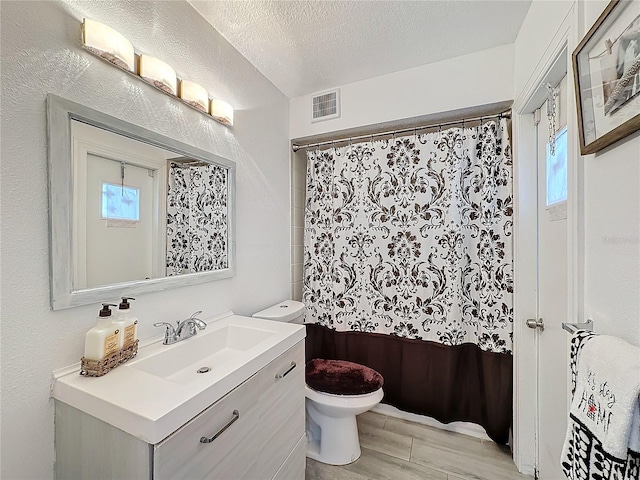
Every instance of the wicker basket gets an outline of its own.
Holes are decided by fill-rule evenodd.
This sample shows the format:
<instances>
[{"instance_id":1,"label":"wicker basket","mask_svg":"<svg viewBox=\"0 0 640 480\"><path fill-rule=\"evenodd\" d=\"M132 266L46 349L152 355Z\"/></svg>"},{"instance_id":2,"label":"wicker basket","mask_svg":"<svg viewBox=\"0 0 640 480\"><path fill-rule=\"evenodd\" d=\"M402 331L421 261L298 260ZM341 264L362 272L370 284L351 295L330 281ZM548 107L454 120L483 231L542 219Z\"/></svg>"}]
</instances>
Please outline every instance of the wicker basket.
<instances>
[{"instance_id":1,"label":"wicker basket","mask_svg":"<svg viewBox=\"0 0 640 480\"><path fill-rule=\"evenodd\" d=\"M134 342L123 348L120 352L120 364L124 363L137 355L138 351L138 346L139 340L135 340Z\"/></svg>"},{"instance_id":2,"label":"wicker basket","mask_svg":"<svg viewBox=\"0 0 640 480\"><path fill-rule=\"evenodd\" d=\"M92 377L99 377L104 375L121 364L136 356L138 351L139 340L136 341L111 355L100 361L90 360L82 357L80 375Z\"/></svg>"}]
</instances>

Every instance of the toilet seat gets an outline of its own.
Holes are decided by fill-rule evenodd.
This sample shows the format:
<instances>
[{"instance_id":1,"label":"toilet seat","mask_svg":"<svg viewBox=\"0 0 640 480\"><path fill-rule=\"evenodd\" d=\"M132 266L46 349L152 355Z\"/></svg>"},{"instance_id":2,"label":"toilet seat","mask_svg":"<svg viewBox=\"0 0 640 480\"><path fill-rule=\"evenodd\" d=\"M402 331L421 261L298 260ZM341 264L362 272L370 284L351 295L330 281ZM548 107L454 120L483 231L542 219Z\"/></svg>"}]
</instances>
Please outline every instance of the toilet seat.
<instances>
[{"instance_id":1,"label":"toilet seat","mask_svg":"<svg viewBox=\"0 0 640 480\"><path fill-rule=\"evenodd\" d=\"M360 410L363 408L371 408L379 403L382 399L384 394L382 388L368 394L354 395L341 395L319 392L305 384L305 394L306 398L324 406L334 408L342 408L346 411L353 410Z\"/></svg>"},{"instance_id":2,"label":"toilet seat","mask_svg":"<svg viewBox=\"0 0 640 480\"><path fill-rule=\"evenodd\" d=\"M305 376L306 384L314 390L323 393L343 396L364 395L372 393L380 389L384 383L382 375L373 369L369 367L349 361L320 359L316 358L308 362L305 367Z\"/></svg>"}]
</instances>

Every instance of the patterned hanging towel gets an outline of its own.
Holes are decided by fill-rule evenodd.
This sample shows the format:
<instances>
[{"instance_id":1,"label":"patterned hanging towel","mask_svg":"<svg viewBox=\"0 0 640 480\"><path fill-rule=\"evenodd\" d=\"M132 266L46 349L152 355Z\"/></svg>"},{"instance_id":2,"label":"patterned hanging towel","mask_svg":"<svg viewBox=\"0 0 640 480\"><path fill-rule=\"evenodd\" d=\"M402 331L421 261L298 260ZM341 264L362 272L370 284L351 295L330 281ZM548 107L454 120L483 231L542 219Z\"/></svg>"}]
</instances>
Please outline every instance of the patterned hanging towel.
<instances>
[{"instance_id":1,"label":"patterned hanging towel","mask_svg":"<svg viewBox=\"0 0 640 480\"><path fill-rule=\"evenodd\" d=\"M571 480L640 480L640 349L614 337L596 335L591 332L579 331L572 336L571 344L572 401L561 459L564 475Z\"/></svg>"}]
</instances>

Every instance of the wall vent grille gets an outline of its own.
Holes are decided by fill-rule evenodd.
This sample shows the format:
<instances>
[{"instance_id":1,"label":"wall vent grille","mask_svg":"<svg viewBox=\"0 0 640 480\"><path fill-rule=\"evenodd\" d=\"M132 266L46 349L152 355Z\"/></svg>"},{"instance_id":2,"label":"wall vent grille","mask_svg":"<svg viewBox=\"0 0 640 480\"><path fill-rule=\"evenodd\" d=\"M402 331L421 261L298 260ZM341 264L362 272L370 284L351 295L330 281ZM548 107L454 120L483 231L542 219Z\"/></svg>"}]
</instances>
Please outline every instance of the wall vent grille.
<instances>
[{"instance_id":1,"label":"wall vent grille","mask_svg":"<svg viewBox=\"0 0 640 480\"><path fill-rule=\"evenodd\" d=\"M312 97L312 122L327 120L340 117L339 90L329 92L326 92Z\"/></svg>"}]
</instances>

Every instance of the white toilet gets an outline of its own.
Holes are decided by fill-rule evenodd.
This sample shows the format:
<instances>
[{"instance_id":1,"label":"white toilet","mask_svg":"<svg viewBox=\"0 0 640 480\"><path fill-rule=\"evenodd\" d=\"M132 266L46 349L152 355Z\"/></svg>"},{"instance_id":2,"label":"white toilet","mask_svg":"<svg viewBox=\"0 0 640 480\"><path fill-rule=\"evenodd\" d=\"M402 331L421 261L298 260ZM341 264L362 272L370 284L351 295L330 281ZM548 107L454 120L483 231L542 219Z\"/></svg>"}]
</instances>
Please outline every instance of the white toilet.
<instances>
[{"instance_id":1,"label":"white toilet","mask_svg":"<svg viewBox=\"0 0 640 480\"><path fill-rule=\"evenodd\" d=\"M360 395L338 395L315 390L306 385L305 390L306 394L307 456L320 462L335 465L343 465L353 462L359 458L361 454L356 419L356 415L366 412L378 404L383 399L383 389L379 388L373 392ZM304 303L288 300L256 313L253 317L271 320L298 323L303 323Z\"/></svg>"}]
</instances>

